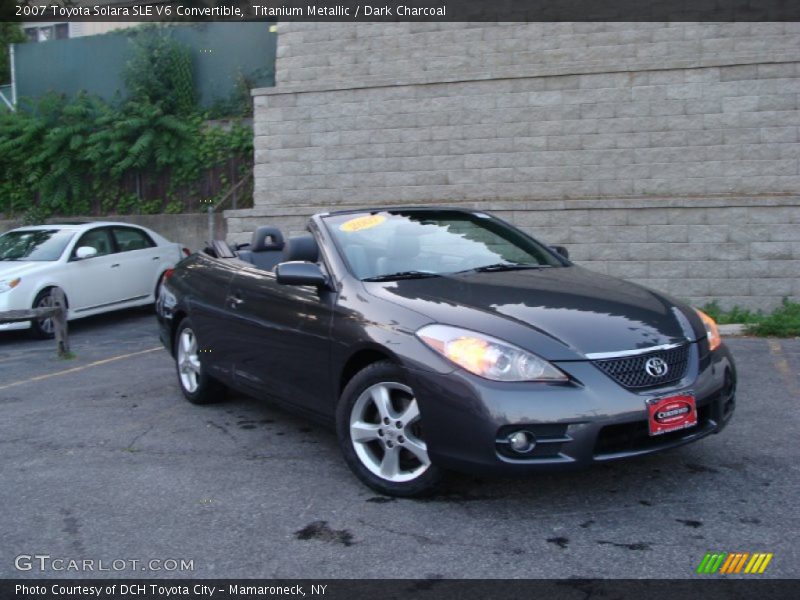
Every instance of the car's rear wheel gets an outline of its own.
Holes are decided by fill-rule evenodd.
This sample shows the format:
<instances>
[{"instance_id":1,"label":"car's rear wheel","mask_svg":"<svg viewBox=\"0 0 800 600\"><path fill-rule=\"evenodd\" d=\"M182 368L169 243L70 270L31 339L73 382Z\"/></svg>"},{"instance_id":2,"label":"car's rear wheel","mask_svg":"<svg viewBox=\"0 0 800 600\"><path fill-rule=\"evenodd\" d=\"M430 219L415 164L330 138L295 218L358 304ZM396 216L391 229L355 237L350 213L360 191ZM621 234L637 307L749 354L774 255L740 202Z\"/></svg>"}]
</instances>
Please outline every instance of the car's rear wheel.
<instances>
[{"instance_id":1,"label":"car's rear wheel","mask_svg":"<svg viewBox=\"0 0 800 600\"><path fill-rule=\"evenodd\" d=\"M53 317L47 317L45 318L31 321L31 327L30 331L32 336L39 339L52 339L55 334L55 327ZM32 308L49 308L55 305L52 293L53 288L49 288L39 292L34 300Z\"/></svg>"},{"instance_id":2,"label":"car's rear wheel","mask_svg":"<svg viewBox=\"0 0 800 600\"><path fill-rule=\"evenodd\" d=\"M178 327L174 341L176 365L179 384L182 392L186 399L195 404L207 404L220 401L225 397L225 388L220 383L209 376L200 359L200 346L192 324L189 319L185 318Z\"/></svg>"},{"instance_id":3,"label":"car's rear wheel","mask_svg":"<svg viewBox=\"0 0 800 600\"><path fill-rule=\"evenodd\" d=\"M441 478L441 470L431 463L427 450L418 402L406 379L404 371L397 365L388 361L382 361L368 366L354 376L343 391L337 410L337 432L340 446L346 461L355 474L367 485L383 494L405 497L425 495L433 491Z\"/></svg>"}]
</instances>

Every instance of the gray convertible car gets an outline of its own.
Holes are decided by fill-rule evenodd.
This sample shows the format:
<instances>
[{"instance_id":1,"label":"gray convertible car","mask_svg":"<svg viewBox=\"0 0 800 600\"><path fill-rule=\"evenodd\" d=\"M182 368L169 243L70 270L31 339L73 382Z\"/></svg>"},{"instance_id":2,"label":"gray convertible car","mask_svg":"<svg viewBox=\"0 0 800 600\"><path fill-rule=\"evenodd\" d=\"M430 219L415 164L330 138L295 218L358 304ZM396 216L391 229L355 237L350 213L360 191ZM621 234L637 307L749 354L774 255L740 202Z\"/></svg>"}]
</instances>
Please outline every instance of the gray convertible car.
<instances>
[{"instance_id":1,"label":"gray convertible car","mask_svg":"<svg viewBox=\"0 0 800 600\"><path fill-rule=\"evenodd\" d=\"M362 482L387 495L410 496L432 492L446 470L503 474L574 468L671 449L722 430L735 408L736 367L712 319L672 297L571 264L564 249L548 247L486 212L444 208L383 208L319 214L309 219L308 234L286 239L275 227L258 228L249 247L233 251L223 243L184 260L164 279L158 305L162 340L175 358L179 384L187 400L199 404L220 400L226 387L278 402L335 428L345 460Z\"/></svg>"}]
</instances>

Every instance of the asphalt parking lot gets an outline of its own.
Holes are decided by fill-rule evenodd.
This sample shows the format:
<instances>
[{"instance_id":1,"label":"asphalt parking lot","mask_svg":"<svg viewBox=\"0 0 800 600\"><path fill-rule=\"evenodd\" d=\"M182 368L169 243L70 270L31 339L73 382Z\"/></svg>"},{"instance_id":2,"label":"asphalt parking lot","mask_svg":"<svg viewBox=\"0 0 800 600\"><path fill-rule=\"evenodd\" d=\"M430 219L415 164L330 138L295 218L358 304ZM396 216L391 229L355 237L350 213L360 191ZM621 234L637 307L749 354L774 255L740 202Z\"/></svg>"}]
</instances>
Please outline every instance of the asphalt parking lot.
<instances>
[{"instance_id":1,"label":"asphalt parking lot","mask_svg":"<svg viewBox=\"0 0 800 600\"><path fill-rule=\"evenodd\" d=\"M65 577L80 573L16 571L15 556L41 554L63 559L124 560L193 560L192 572L121 570L116 576L387 578L690 577L707 551L775 553L764 577L800 577L800 443L800 340L730 339L740 370L739 406L733 422L722 434L671 452L576 473L498 480L453 476L440 496L424 500L395 500L374 495L351 475L339 454L333 434L263 402L236 395L223 404L198 408L182 400L170 358L158 343L155 319L149 311L135 310L74 323L70 334L77 359L57 360L52 342L35 342L18 333L0 333L0 506L0 577Z\"/></svg>"}]
</instances>

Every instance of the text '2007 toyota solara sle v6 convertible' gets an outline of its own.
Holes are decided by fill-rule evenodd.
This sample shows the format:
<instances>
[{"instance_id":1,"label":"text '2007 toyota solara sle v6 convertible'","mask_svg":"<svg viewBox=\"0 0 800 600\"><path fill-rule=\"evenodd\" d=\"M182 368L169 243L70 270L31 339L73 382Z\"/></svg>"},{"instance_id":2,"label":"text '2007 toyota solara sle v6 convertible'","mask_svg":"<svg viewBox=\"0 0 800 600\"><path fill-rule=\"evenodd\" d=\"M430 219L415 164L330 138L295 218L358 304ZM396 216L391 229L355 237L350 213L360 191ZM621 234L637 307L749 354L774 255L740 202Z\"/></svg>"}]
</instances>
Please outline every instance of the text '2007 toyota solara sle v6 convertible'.
<instances>
[{"instance_id":1,"label":"text '2007 toyota solara sle v6 convertible'","mask_svg":"<svg viewBox=\"0 0 800 600\"><path fill-rule=\"evenodd\" d=\"M506 474L572 468L659 451L688 443L721 430L733 414L737 370L712 318L668 296L571 264L564 249L547 247L507 223L484 212L441 208L396 208L317 214L309 220L308 234L285 239L275 227L259 227L250 246L233 253L225 243L185 259L164 279L158 305L162 340L175 357L180 387L188 400L199 404L219 400L226 386L252 395L271 398L335 427L345 461L363 482L386 495L411 496L432 492L445 470Z\"/></svg>"}]
</instances>

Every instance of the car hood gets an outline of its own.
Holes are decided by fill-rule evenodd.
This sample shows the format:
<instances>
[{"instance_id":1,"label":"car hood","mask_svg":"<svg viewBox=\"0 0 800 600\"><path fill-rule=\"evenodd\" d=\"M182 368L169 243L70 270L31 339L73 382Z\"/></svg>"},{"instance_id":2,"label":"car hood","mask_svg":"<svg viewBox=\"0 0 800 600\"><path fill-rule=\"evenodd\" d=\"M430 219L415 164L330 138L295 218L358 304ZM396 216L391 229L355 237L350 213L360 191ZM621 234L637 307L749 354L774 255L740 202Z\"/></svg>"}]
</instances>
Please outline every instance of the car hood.
<instances>
[{"instance_id":1,"label":"car hood","mask_svg":"<svg viewBox=\"0 0 800 600\"><path fill-rule=\"evenodd\" d=\"M25 274L40 270L53 263L49 261L0 261L0 280L21 276Z\"/></svg>"},{"instance_id":2,"label":"car hood","mask_svg":"<svg viewBox=\"0 0 800 600\"><path fill-rule=\"evenodd\" d=\"M595 273L577 266L497 272L477 272L439 277L368 284L368 290L376 296L407 307L437 322L461 327L501 338L538 353L549 360L582 360L587 354L626 351L698 339L705 334L702 323L691 308L667 296L629 282Z\"/></svg>"}]
</instances>

